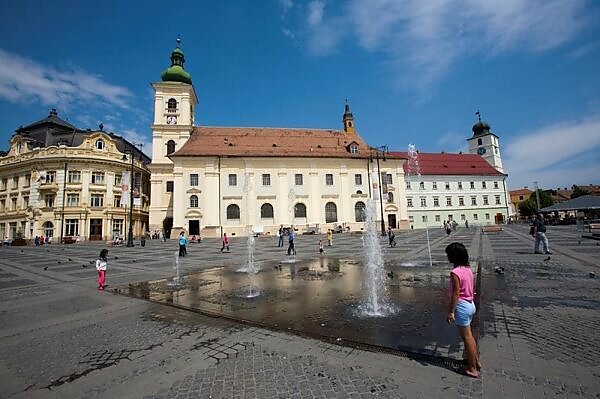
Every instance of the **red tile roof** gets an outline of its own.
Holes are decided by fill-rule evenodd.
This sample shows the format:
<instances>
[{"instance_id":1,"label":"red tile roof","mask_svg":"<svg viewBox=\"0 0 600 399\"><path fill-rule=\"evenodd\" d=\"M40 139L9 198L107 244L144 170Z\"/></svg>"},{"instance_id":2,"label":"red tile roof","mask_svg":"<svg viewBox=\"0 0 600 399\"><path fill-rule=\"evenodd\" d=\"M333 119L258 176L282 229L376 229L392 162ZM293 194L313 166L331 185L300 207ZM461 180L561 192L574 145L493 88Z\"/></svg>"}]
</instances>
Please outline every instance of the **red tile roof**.
<instances>
[{"instance_id":1,"label":"red tile roof","mask_svg":"<svg viewBox=\"0 0 600 399\"><path fill-rule=\"evenodd\" d=\"M460 154L438 153L423 153L419 152L418 158L421 175L469 175L502 176L503 174L490 165L487 161L480 156L475 154ZM402 157L408 158L408 152L392 152L391 154ZM404 162L404 170L407 174L408 162Z\"/></svg>"},{"instance_id":2,"label":"red tile roof","mask_svg":"<svg viewBox=\"0 0 600 399\"><path fill-rule=\"evenodd\" d=\"M341 130L276 128L236 127L203 127L195 127L188 141L177 151L170 156L178 157L199 156L259 157L317 157L363 159L369 158L371 154L370 148L357 133L348 133ZM348 146L354 142L359 145L359 152L355 154L350 153ZM402 159L403 155L389 155L388 157Z\"/></svg>"},{"instance_id":3,"label":"red tile roof","mask_svg":"<svg viewBox=\"0 0 600 399\"><path fill-rule=\"evenodd\" d=\"M509 194L513 196L520 195L526 195L528 196L534 192L526 188L522 188L524 189L518 189L509 191Z\"/></svg>"}]
</instances>

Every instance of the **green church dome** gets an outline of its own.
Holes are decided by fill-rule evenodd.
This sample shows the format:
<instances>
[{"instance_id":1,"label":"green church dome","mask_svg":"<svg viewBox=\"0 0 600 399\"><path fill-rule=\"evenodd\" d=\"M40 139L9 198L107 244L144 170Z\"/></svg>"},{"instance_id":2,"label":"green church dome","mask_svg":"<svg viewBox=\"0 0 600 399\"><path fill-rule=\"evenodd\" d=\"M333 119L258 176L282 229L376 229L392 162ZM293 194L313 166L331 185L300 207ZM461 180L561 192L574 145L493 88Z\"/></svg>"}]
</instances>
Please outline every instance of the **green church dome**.
<instances>
[{"instance_id":1,"label":"green church dome","mask_svg":"<svg viewBox=\"0 0 600 399\"><path fill-rule=\"evenodd\" d=\"M180 40L178 37L177 42L177 47L172 51L171 56L171 66L164 71L161 75L162 81L180 82L188 84L192 84L192 80L190 74L184 70L184 65L185 61L184 54L179 46Z\"/></svg>"}]
</instances>

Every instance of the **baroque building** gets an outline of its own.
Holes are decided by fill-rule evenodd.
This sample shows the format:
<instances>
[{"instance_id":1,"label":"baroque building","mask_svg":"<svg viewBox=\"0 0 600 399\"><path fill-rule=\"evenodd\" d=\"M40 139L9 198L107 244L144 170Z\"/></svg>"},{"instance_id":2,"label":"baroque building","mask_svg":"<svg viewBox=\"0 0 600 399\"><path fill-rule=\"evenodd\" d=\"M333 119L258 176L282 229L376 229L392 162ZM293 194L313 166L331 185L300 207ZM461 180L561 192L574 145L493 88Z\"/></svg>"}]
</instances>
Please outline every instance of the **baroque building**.
<instances>
[{"instance_id":1,"label":"baroque building","mask_svg":"<svg viewBox=\"0 0 600 399\"><path fill-rule=\"evenodd\" d=\"M116 234L123 236L133 219L133 234L139 236L147 232L149 197L149 173L145 165L151 160L131 143L119 136L99 130L83 130L58 117L56 110L52 109L48 117L16 130L10 141L10 149L0 155L0 236L12 239L19 237L31 239L36 236L52 237L55 242L62 238L73 240L110 240ZM133 187L134 198L129 197L129 186ZM126 195L131 201L123 200Z\"/></svg>"},{"instance_id":2,"label":"baroque building","mask_svg":"<svg viewBox=\"0 0 600 399\"><path fill-rule=\"evenodd\" d=\"M408 228L408 217L404 192L404 156L386 154L364 142L355 129L354 118L347 103L342 118L343 129L322 129L194 126L194 112L197 100L191 77L184 69L184 55L178 45L171 55L171 66L162 73L162 82L154 83L155 102L152 163L148 166L152 174L151 185L150 230L172 226L171 238L184 231L191 235L219 236L224 232L243 236L252 231L275 235L280 225L293 225L299 230L314 228L324 231L330 228L350 230L362 230L366 202L378 192L380 175L384 177L386 188L393 196L386 196L385 204L378 200L379 216L396 228Z\"/></svg>"}]
</instances>

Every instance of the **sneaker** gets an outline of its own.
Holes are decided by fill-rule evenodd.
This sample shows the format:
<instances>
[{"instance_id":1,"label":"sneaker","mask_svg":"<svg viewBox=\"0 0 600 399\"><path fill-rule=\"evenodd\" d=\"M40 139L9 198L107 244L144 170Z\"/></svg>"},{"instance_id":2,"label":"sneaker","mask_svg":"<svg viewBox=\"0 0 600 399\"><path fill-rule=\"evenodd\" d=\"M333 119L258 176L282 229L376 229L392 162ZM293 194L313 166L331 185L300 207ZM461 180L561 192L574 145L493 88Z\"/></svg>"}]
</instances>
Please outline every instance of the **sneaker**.
<instances>
[{"instance_id":1,"label":"sneaker","mask_svg":"<svg viewBox=\"0 0 600 399\"><path fill-rule=\"evenodd\" d=\"M545 254L549 255L552 254L550 251L546 251Z\"/></svg>"},{"instance_id":2,"label":"sneaker","mask_svg":"<svg viewBox=\"0 0 600 399\"><path fill-rule=\"evenodd\" d=\"M536 251L533 253L538 254L543 254L543 253L539 251Z\"/></svg>"}]
</instances>

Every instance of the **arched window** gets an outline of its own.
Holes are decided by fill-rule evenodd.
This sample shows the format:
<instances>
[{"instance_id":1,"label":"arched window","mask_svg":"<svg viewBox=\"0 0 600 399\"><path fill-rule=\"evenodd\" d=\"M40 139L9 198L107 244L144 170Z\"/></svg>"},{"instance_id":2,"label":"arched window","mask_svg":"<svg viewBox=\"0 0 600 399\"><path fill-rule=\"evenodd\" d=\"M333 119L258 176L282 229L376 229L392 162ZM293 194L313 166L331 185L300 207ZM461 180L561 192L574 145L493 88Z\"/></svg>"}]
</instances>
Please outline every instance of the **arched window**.
<instances>
[{"instance_id":1,"label":"arched window","mask_svg":"<svg viewBox=\"0 0 600 399\"><path fill-rule=\"evenodd\" d=\"M53 237L53 233L54 229L53 223L49 221L45 222L44 222L42 226L44 232L44 236L51 237Z\"/></svg>"},{"instance_id":2,"label":"arched window","mask_svg":"<svg viewBox=\"0 0 600 399\"><path fill-rule=\"evenodd\" d=\"M326 223L337 222L337 208L336 204L332 202L328 202L325 207L325 215Z\"/></svg>"},{"instance_id":3,"label":"arched window","mask_svg":"<svg viewBox=\"0 0 600 399\"><path fill-rule=\"evenodd\" d=\"M198 199L197 195L192 195L190 198L190 208L197 208L198 206Z\"/></svg>"},{"instance_id":4,"label":"arched window","mask_svg":"<svg viewBox=\"0 0 600 399\"><path fill-rule=\"evenodd\" d=\"M167 155L169 155L175 152L175 143L173 140L169 140L166 145L167 145Z\"/></svg>"},{"instance_id":5,"label":"arched window","mask_svg":"<svg viewBox=\"0 0 600 399\"><path fill-rule=\"evenodd\" d=\"M261 206L261 218L273 218L274 210L273 212L273 207L271 204L267 203L266 203Z\"/></svg>"},{"instance_id":6,"label":"arched window","mask_svg":"<svg viewBox=\"0 0 600 399\"><path fill-rule=\"evenodd\" d=\"M478 145L482 145L482 139L480 138L478 138Z\"/></svg>"},{"instance_id":7,"label":"arched window","mask_svg":"<svg viewBox=\"0 0 600 399\"><path fill-rule=\"evenodd\" d=\"M167 106L168 111L171 112L175 112L177 108L177 102L174 98L170 98L168 101Z\"/></svg>"},{"instance_id":8,"label":"arched window","mask_svg":"<svg viewBox=\"0 0 600 399\"><path fill-rule=\"evenodd\" d=\"M364 222L365 220L365 203L360 201L355 204L355 221L358 222Z\"/></svg>"},{"instance_id":9,"label":"arched window","mask_svg":"<svg viewBox=\"0 0 600 399\"><path fill-rule=\"evenodd\" d=\"M302 203L297 203L294 207L294 217L297 218L306 218L306 206Z\"/></svg>"},{"instance_id":10,"label":"arched window","mask_svg":"<svg viewBox=\"0 0 600 399\"><path fill-rule=\"evenodd\" d=\"M230 220L239 220L240 218L240 210L239 206L235 204L232 204L227 207L226 213L227 211L227 219Z\"/></svg>"},{"instance_id":11,"label":"arched window","mask_svg":"<svg viewBox=\"0 0 600 399\"><path fill-rule=\"evenodd\" d=\"M103 140L102 139L98 139L95 143L95 146L97 150L103 150L105 148L105 144Z\"/></svg>"},{"instance_id":12,"label":"arched window","mask_svg":"<svg viewBox=\"0 0 600 399\"><path fill-rule=\"evenodd\" d=\"M388 199L387 197L387 202L389 203L393 203L394 201L394 197L392 192L388 192L387 195Z\"/></svg>"}]
</instances>

